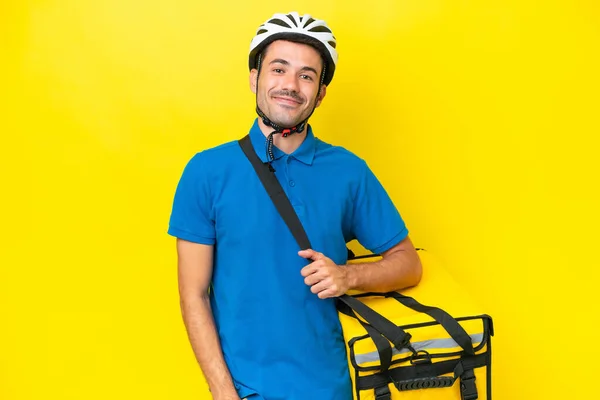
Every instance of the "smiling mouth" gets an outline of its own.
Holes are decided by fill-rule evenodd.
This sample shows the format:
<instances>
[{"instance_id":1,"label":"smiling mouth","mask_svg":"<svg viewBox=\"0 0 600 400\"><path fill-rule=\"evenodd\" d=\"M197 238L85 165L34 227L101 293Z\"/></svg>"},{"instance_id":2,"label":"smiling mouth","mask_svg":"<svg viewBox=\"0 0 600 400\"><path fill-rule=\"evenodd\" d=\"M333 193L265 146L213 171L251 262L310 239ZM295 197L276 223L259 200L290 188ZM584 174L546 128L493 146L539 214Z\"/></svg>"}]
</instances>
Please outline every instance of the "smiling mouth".
<instances>
[{"instance_id":1,"label":"smiling mouth","mask_svg":"<svg viewBox=\"0 0 600 400\"><path fill-rule=\"evenodd\" d=\"M287 97L281 97L277 96L273 98L277 101L282 102L286 104L294 105L298 105L302 104L301 102L295 99Z\"/></svg>"}]
</instances>

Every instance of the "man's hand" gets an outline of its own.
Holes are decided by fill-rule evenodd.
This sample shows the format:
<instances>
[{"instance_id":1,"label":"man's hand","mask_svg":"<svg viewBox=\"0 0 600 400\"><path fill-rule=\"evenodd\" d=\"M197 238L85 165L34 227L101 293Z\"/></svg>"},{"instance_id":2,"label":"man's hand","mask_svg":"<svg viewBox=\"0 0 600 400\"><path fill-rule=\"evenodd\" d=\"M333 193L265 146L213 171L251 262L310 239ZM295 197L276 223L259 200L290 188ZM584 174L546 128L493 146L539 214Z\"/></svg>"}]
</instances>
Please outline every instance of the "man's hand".
<instances>
[{"instance_id":1,"label":"man's hand","mask_svg":"<svg viewBox=\"0 0 600 400\"><path fill-rule=\"evenodd\" d=\"M304 282L311 287L311 292L317 294L319 298L324 299L326 298L337 297L347 292L350 287L347 270L346 268L335 264L331 259L322 254L311 249L299 251L299 255L304 258L314 261L301 270L301 275L305 278Z\"/></svg>"}]
</instances>

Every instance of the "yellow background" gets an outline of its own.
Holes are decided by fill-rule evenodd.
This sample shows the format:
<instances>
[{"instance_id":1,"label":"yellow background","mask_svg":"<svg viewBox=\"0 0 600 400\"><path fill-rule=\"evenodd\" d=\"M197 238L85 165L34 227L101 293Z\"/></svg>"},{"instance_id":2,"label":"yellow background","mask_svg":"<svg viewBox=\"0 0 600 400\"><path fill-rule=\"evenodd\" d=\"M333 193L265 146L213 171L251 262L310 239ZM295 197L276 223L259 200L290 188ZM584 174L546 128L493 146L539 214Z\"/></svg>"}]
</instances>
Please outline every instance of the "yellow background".
<instances>
[{"instance_id":1,"label":"yellow background","mask_svg":"<svg viewBox=\"0 0 600 400\"><path fill-rule=\"evenodd\" d=\"M198 150L245 135L255 115L246 70L249 41L258 25L275 11L299 10L327 20L339 40L339 68L324 103L311 120L318 137L345 146L366 159L389 191L408 224L415 244L437 255L469 294L476 295L495 320L494 357L494 393L496 399L598 399L597 369L598 349L596 295L598 283L598 176L600 8L596 1L468 0L248 2L105 0L3 0L0 4L0 193L0 400L49 399L209 399L186 337L178 309L174 241L165 234L174 189L185 162Z\"/></svg>"}]
</instances>

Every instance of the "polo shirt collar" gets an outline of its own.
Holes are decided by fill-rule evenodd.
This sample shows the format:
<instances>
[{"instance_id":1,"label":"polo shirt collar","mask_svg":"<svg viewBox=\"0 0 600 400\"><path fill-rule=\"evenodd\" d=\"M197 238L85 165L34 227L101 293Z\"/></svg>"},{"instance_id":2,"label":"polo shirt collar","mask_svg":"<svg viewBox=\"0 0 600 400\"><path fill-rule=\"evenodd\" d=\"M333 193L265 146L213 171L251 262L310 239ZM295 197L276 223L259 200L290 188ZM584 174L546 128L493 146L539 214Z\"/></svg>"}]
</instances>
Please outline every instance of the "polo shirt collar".
<instances>
[{"instance_id":1,"label":"polo shirt collar","mask_svg":"<svg viewBox=\"0 0 600 400\"><path fill-rule=\"evenodd\" d=\"M305 138L300 147L293 152L290 156L308 165L311 165L313 161L316 149L316 140L309 124L306 129ZM256 118L249 132L250 138L254 148L258 156L263 163L267 163L267 139L261 130L258 122L258 118ZM275 161L285 155L285 153L274 145L272 146L273 154Z\"/></svg>"}]
</instances>

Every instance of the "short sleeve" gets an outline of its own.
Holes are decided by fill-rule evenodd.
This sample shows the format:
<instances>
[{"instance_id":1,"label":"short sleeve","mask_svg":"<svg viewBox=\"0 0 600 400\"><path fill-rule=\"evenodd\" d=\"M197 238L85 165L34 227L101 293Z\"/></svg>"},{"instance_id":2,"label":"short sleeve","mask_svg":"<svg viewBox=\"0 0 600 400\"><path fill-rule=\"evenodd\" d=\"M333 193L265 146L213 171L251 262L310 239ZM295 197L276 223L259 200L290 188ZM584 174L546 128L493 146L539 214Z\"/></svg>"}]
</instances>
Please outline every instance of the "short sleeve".
<instances>
[{"instance_id":1,"label":"short sleeve","mask_svg":"<svg viewBox=\"0 0 600 400\"><path fill-rule=\"evenodd\" d=\"M363 160L363 167L358 187L354 197L352 224L353 235L363 247L374 253L380 254L397 244L408 236L408 230L399 212L384 188L365 162Z\"/></svg>"},{"instance_id":2,"label":"short sleeve","mask_svg":"<svg viewBox=\"0 0 600 400\"><path fill-rule=\"evenodd\" d=\"M202 160L202 153L198 153L188 162L181 176L176 189L169 223L168 234L181 239L197 243L211 245L215 243L215 230L212 206L211 194L207 174L207 170L204 166Z\"/></svg>"}]
</instances>

